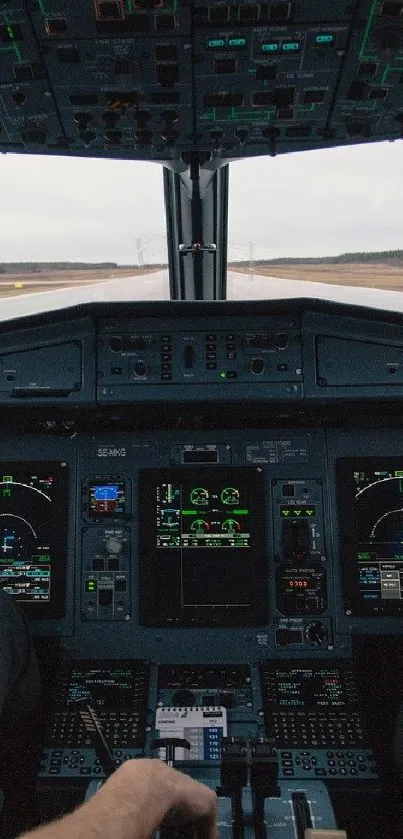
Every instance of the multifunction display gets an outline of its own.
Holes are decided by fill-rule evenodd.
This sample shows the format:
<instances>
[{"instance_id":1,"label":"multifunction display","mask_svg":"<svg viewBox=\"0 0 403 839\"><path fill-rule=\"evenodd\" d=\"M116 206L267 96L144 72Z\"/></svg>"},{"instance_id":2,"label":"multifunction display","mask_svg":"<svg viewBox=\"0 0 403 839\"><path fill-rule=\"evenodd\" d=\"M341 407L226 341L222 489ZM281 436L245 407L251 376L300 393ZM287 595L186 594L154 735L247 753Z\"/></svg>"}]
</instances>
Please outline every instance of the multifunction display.
<instances>
[{"instance_id":1,"label":"multifunction display","mask_svg":"<svg viewBox=\"0 0 403 839\"><path fill-rule=\"evenodd\" d=\"M337 469L339 501L341 552L345 609L348 614L365 615L403 614L403 458L346 458L338 461Z\"/></svg>"},{"instance_id":2,"label":"multifunction display","mask_svg":"<svg viewBox=\"0 0 403 839\"><path fill-rule=\"evenodd\" d=\"M58 681L56 691L57 695L56 699L57 705L73 707L77 701L85 701L99 707L113 710L131 707L136 704L137 695L147 690L147 665L142 661L129 661L119 660L114 662L82 660L73 662L58 675Z\"/></svg>"},{"instance_id":3,"label":"multifunction display","mask_svg":"<svg viewBox=\"0 0 403 839\"><path fill-rule=\"evenodd\" d=\"M148 625L210 625L223 626L256 624L267 622L267 560L265 551L263 525L265 520L263 475L259 469L199 466L170 469L143 470L140 474L140 609L142 622Z\"/></svg>"},{"instance_id":4,"label":"multifunction display","mask_svg":"<svg viewBox=\"0 0 403 839\"><path fill-rule=\"evenodd\" d=\"M35 615L57 617L64 613L67 524L67 464L56 462L8 462L0 464L0 587L22 604L35 607Z\"/></svg>"},{"instance_id":5,"label":"multifunction display","mask_svg":"<svg viewBox=\"0 0 403 839\"><path fill-rule=\"evenodd\" d=\"M276 745L282 748L322 748L329 749L362 747L364 743L364 734L359 704L359 699L351 667L348 662L306 661L265 661L260 666L263 707L266 730L268 735L274 738ZM304 766L304 758L308 753L303 751L302 760Z\"/></svg>"},{"instance_id":6,"label":"multifunction display","mask_svg":"<svg viewBox=\"0 0 403 839\"><path fill-rule=\"evenodd\" d=\"M79 775L88 774L88 770L82 771L83 756L79 759L80 752L71 750L81 749L89 743L88 733L79 714L79 708L88 703L95 708L99 717L105 738L112 748L119 749L144 748L146 725L149 668L147 662L140 660L97 660L75 660L65 663L60 671L55 674L54 697L54 707L48 717L47 731L45 735L46 748L61 750L68 747L63 764L59 755L53 753L49 769L51 775L61 774L54 769L67 764L70 769L76 768ZM117 751L116 757L122 756L122 751Z\"/></svg>"},{"instance_id":7,"label":"multifunction display","mask_svg":"<svg viewBox=\"0 0 403 839\"><path fill-rule=\"evenodd\" d=\"M302 708L308 710L312 708L321 709L319 708L335 709L347 707L348 702L343 677L339 668L331 666L320 667L315 665L314 667L310 666L305 667L297 666L275 667L271 674L272 703L281 708Z\"/></svg>"}]
</instances>

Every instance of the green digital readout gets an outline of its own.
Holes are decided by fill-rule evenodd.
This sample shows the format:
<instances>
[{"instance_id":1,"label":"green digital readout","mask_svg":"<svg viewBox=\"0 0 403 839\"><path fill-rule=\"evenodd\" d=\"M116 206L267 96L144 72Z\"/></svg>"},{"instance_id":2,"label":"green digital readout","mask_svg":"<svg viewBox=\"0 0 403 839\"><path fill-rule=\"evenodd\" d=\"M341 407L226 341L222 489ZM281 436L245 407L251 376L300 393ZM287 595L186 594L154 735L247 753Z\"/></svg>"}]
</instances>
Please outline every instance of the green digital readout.
<instances>
[{"instance_id":1,"label":"green digital readout","mask_svg":"<svg viewBox=\"0 0 403 839\"><path fill-rule=\"evenodd\" d=\"M246 47L246 38L240 37L242 38L230 38L228 41L228 47L231 48L241 48Z\"/></svg>"},{"instance_id":2,"label":"green digital readout","mask_svg":"<svg viewBox=\"0 0 403 839\"><path fill-rule=\"evenodd\" d=\"M97 581L94 579L87 579L85 583L85 591L88 592L93 593L91 592L96 592L97 588Z\"/></svg>"},{"instance_id":3,"label":"green digital readout","mask_svg":"<svg viewBox=\"0 0 403 839\"><path fill-rule=\"evenodd\" d=\"M308 505L294 506L289 505L280 507L280 513L281 517L288 518L313 518L316 514L316 509L315 505Z\"/></svg>"},{"instance_id":4,"label":"green digital readout","mask_svg":"<svg viewBox=\"0 0 403 839\"><path fill-rule=\"evenodd\" d=\"M318 45L331 45L334 43L335 39L335 35L332 33L320 33L316 35L315 42Z\"/></svg>"},{"instance_id":5,"label":"green digital readout","mask_svg":"<svg viewBox=\"0 0 403 839\"><path fill-rule=\"evenodd\" d=\"M280 43L277 41L271 41L269 42L263 43L261 46L261 51L263 52L267 52L271 53L278 52L280 47Z\"/></svg>"},{"instance_id":6,"label":"green digital readout","mask_svg":"<svg viewBox=\"0 0 403 839\"><path fill-rule=\"evenodd\" d=\"M218 38L208 39L207 44L207 49L222 49L226 48L233 49L242 49L246 47L247 43L246 38L242 37L237 38L229 38L228 41L224 38Z\"/></svg>"},{"instance_id":7,"label":"green digital readout","mask_svg":"<svg viewBox=\"0 0 403 839\"><path fill-rule=\"evenodd\" d=\"M281 48L282 52L288 53L292 52L293 53L300 52L301 48L301 43L298 41L284 41Z\"/></svg>"},{"instance_id":8,"label":"green digital readout","mask_svg":"<svg viewBox=\"0 0 403 839\"><path fill-rule=\"evenodd\" d=\"M217 49L224 48L225 46L225 39L221 38L217 38L213 39L209 39L207 43L208 50L209 49Z\"/></svg>"}]
</instances>

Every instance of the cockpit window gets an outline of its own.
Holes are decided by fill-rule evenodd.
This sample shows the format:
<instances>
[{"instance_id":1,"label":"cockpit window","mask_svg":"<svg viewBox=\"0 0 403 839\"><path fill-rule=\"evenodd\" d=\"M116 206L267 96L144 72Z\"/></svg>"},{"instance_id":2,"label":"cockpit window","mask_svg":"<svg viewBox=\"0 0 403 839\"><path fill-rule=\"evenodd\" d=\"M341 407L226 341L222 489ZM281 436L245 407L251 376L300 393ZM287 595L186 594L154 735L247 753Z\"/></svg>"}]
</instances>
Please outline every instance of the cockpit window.
<instances>
[{"instance_id":1,"label":"cockpit window","mask_svg":"<svg viewBox=\"0 0 403 839\"><path fill-rule=\"evenodd\" d=\"M238 299L319 296L349 302L362 302L362 289L400 292L403 286L403 256L400 220L403 208L403 198L398 186L397 174L403 165L403 146L400 142L392 143L385 142L290 154L271 158L254 158L234 162L230 169L229 232L229 268L228 297Z\"/></svg>"},{"instance_id":2,"label":"cockpit window","mask_svg":"<svg viewBox=\"0 0 403 839\"><path fill-rule=\"evenodd\" d=\"M111 300L167 299L169 295L166 265L167 259L162 167L158 164L133 161L108 160L8 154L0 156L0 179L3 197L0 210L0 289L2 317L6 313L8 303L15 314L28 312L28 302L32 311L69 306L86 301ZM25 298L25 302L14 303L17 298Z\"/></svg>"},{"instance_id":3,"label":"cockpit window","mask_svg":"<svg viewBox=\"0 0 403 839\"><path fill-rule=\"evenodd\" d=\"M403 170L403 143L381 142L283 155L238 160L229 164L229 211L227 297L231 299L260 299L302 297L321 297L362 304L364 292L369 305L376 305L379 292L401 292L403 272L403 252L401 242L402 195L396 174ZM1 204L0 292L3 318L69 306L82 302L109 300L160 300L169 298L168 255L162 165L148 162L8 154L0 157L0 175L4 200ZM197 259L205 265L212 256L184 253L178 261ZM389 297L390 308L396 308Z\"/></svg>"}]
</instances>

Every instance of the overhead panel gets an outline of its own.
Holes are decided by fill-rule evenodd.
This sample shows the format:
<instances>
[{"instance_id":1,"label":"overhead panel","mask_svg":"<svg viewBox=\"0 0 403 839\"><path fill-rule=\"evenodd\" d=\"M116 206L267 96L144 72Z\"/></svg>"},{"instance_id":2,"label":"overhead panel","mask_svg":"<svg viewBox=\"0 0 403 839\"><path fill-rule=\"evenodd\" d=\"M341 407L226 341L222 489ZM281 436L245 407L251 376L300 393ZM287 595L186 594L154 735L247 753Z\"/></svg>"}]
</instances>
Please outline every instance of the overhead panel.
<instances>
[{"instance_id":1,"label":"overhead panel","mask_svg":"<svg viewBox=\"0 0 403 839\"><path fill-rule=\"evenodd\" d=\"M325 3L315 0L288 2L185 2L178 0L14 0L0 5L0 150L36 153L47 153L188 163L190 153L202 152L202 160L219 164L232 158L279 153L385 139L400 139L403 128L403 2L388 0L357 0L351 3Z\"/></svg>"}]
</instances>

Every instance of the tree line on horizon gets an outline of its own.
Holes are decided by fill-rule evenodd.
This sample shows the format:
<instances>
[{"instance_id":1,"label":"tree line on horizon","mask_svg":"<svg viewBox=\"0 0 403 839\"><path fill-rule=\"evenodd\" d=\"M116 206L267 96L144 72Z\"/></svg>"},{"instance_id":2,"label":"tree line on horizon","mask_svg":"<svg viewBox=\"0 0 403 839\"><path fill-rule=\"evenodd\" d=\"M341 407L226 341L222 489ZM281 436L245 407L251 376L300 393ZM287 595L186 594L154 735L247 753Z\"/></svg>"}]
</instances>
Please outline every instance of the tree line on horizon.
<instances>
[{"instance_id":1,"label":"tree line on horizon","mask_svg":"<svg viewBox=\"0 0 403 839\"><path fill-rule=\"evenodd\" d=\"M334 256L320 257L285 257L274 259L263 259L253 260L253 265L311 264L342 264L365 263L392 263L396 266L403 265L403 250L390 250L386 251L346 253ZM17 273L40 273L44 271L68 271L106 269L136 269L140 267L149 268L165 268L167 263L148 263L144 267L136 264L128 265L120 265L115 262L88 263L84 262L30 262L14 262L0 263L0 274ZM230 260L227 265L248 265L250 260Z\"/></svg>"},{"instance_id":2,"label":"tree line on horizon","mask_svg":"<svg viewBox=\"0 0 403 839\"><path fill-rule=\"evenodd\" d=\"M364 263L391 262L394 264L403 264L403 250L387 250L389 251L365 252L358 252L346 253L335 256L321 257L286 257L269 260L254 260L254 264L301 264L305 263L316 264L335 264Z\"/></svg>"},{"instance_id":3,"label":"tree line on horizon","mask_svg":"<svg viewBox=\"0 0 403 839\"><path fill-rule=\"evenodd\" d=\"M137 264L129 265L120 265L115 262L87 263L81 262L13 262L11 263L0 263L0 274L17 273L40 273L44 271L92 270L127 268L139 269ZM161 267L158 265L148 265L144 267Z\"/></svg>"}]
</instances>

